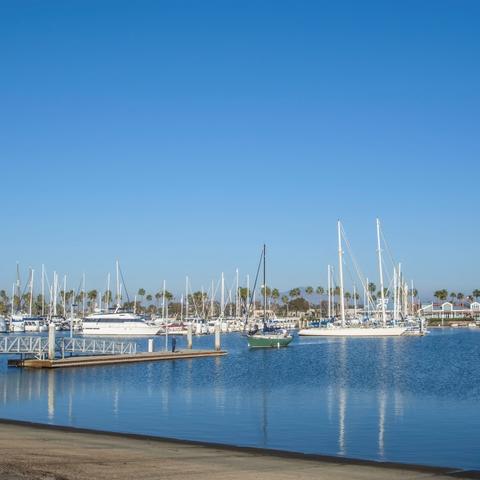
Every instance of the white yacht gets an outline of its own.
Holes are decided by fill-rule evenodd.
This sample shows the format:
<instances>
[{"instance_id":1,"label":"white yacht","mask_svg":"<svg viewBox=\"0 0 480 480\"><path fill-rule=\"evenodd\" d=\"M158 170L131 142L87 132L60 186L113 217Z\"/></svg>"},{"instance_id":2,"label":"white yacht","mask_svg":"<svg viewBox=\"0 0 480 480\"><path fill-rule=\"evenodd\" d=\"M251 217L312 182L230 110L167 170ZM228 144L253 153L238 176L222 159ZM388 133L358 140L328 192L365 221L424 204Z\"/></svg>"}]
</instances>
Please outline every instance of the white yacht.
<instances>
[{"instance_id":1,"label":"white yacht","mask_svg":"<svg viewBox=\"0 0 480 480\"><path fill-rule=\"evenodd\" d=\"M21 333L25 332L25 326L24 315L22 314L15 314L11 316L10 321L10 332L17 333Z\"/></svg>"},{"instance_id":2,"label":"white yacht","mask_svg":"<svg viewBox=\"0 0 480 480\"><path fill-rule=\"evenodd\" d=\"M7 327L5 318L2 316L0 316L0 333L7 333Z\"/></svg>"},{"instance_id":3,"label":"white yacht","mask_svg":"<svg viewBox=\"0 0 480 480\"><path fill-rule=\"evenodd\" d=\"M116 311L110 312L97 312L87 316L83 320L82 329L83 335L121 336L143 336L156 335L161 328L157 325L152 325L147 323L142 317L131 312Z\"/></svg>"}]
</instances>

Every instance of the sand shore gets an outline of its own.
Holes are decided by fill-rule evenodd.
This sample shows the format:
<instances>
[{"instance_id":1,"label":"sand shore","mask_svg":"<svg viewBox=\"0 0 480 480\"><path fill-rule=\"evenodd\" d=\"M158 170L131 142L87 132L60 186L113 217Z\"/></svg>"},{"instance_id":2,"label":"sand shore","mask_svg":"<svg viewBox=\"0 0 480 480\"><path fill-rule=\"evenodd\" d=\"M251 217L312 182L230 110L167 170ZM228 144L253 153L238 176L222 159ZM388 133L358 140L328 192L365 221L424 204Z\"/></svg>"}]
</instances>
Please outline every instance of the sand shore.
<instances>
[{"instance_id":1,"label":"sand shore","mask_svg":"<svg viewBox=\"0 0 480 480\"><path fill-rule=\"evenodd\" d=\"M215 479L230 480L273 479L277 480L332 479L418 479L425 478L444 479L461 476L469 479L468 472L454 472L447 469L375 464L371 462L360 462L342 461L324 457L308 458L301 456L230 447L210 446L186 442L176 442L150 438L56 428L0 421L0 480L30 479L35 480L79 480L106 479L110 480L137 479Z\"/></svg>"}]
</instances>

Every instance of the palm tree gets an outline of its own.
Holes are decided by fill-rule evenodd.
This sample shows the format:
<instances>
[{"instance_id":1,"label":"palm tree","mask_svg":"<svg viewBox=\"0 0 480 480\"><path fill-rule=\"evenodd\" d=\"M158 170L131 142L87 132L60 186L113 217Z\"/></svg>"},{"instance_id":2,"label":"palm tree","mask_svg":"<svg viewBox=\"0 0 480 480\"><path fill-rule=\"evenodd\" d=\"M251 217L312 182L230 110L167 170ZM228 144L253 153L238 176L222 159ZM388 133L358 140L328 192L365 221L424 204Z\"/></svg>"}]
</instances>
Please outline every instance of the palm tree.
<instances>
[{"instance_id":1,"label":"palm tree","mask_svg":"<svg viewBox=\"0 0 480 480\"><path fill-rule=\"evenodd\" d=\"M287 295L283 295L281 298L282 301L286 308L286 314L288 318L288 307L289 297Z\"/></svg>"},{"instance_id":2,"label":"palm tree","mask_svg":"<svg viewBox=\"0 0 480 480\"><path fill-rule=\"evenodd\" d=\"M137 294L141 297L142 297L142 302L144 297L146 293L146 292L144 288L141 288L139 289Z\"/></svg>"},{"instance_id":3,"label":"palm tree","mask_svg":"<svg viewBox=\"0 0 480 480\"><path fill-rule=\"evenodd\" d=\"M464 298L464 294L462 293L458 293L457 296L457 298L461 303Z\"/></svg>"},{"instance_id":4,"label":"palm tree","mask_svg":"<svg viewBox=\"0 0 480 480\"><path fill-rule=\"evenodd\" d=\"M434 297L436 297L439 301L443 301L447 299L448 294L447 290L443 289L442 290L438 290L434 292ZM458 299L458 296L457 297Z\"/></svg>"},{"instance_id":5,"label":"palm tree","mask_svg":"<svg viewBox=\"0 0 480 480\"><path fill-rule=\"evenodd\" d=\"M305 293L310 296L311 295L312 295L314 291L313 287L309 286L305 288Z\"/></svg>"},{"instance_id":6,"label":"palm tree","mask_svg":"<svg viewBox=\"0 0 480 480\"><path fill-rule=\"evenodd\" d=\"M456 294L455 292L451 292L450 295L451 300L452 304L453 304L456 298Z\"/></svg>"},{"instance_id":7,"label":"palm tree","mask_svg":"<svg viewBox=\"0 0 480 480\"><path fill-rule=\"evenodd\" d=\"M146 295L146 298L147 302L151 302L153 298L151 294L147 294L149 295Z\"/></svg>"},{"instance_id":8,"label":"palm tree","mask_svg":"<svg viewBox=\"0 0 480 480\"><path fill-rule=\"evenodd\" d=\"M349 308L349 301L352 297L352 296L349 291L345 292L344 296L346 301L346 307Z\"/></svg>"},{"instance_id":9,"label":"palm tree","mask_svg":"<svg viewBox=\"0 0 480 480\"><path fill-rule=\"evenodd\" d=\"M93 311L98 294L97 290L92 290L88 292L87 293L87 298L89 301L91 311Z\"/></svg>"},{"instance_id":10,"label":"palm tree","mask_svg":"<svg viewBox=\"0 0 480 480\"><path fill-rule=\"evenodd\" d=\"M277 305L278 300L280 296L280 293L278 289L277 288L273 288L271 293L271 297L273 301L275 306Z\"/></svg>"},{"instance_id":11,"label":"palm tree","mask_svg":"<svg viewBox=\"0 0 480 480\"><path fill-rule=\"evenodd\" d=\"M472 295L477 301L480 296L480 289L475 289L474 291L473 289Z\"/></svg>"}]
</instances>

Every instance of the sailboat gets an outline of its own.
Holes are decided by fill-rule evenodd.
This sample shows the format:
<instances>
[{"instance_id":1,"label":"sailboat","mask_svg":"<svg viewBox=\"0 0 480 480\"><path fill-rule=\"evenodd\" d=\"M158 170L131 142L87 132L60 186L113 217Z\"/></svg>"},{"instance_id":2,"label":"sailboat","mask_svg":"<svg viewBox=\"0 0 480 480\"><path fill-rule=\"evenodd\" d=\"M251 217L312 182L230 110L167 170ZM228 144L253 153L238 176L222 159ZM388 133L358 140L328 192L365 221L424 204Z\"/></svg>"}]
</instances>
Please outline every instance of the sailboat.
<instances>
[{"instance_id":1,"label":"sailboat","mask_svg":"<svg viewBox=\"0 0 480 480\"><path fill-rule=\"evenodd\" d=\"M330 323L325 327L302 329L297 333L301 336L335 336L368 337L401 336L407 334L407 327L393 324L387 324L385 304L382 259L382 252L380 242L380 222L378 218L376 221L377 233L377 249L379 270L381 298L381 320L379 325L371 324L360 326L351 326L346 324L344 297L343 274L343 255L341 233L341 225L340 221L337 222L338 240L338 260L339 266L340 294L340 318L341 322L340 326Z\"/></svg>"},{"instance_id":2,"label":"sailboat","mask_svg":"<svg viewBox=\"0 0 480 480\"><path fill-rule=\"evenodd\" d=\"M264 244L258 269L254 287L252 293L251 299L252 299L258 277L259 270L263 261L263 320L262 318L263 325L261 329L256 324L252 331L251 329L247 335L249 348L276 348L285 347L289 345L293 339L292 335L290 335L286 329L279 329L268 324L267 311L267 297L266 274L266 247ZM245 324L248 324L248 314L249 308L247 308Z\"/></svg>"}]
</instances>

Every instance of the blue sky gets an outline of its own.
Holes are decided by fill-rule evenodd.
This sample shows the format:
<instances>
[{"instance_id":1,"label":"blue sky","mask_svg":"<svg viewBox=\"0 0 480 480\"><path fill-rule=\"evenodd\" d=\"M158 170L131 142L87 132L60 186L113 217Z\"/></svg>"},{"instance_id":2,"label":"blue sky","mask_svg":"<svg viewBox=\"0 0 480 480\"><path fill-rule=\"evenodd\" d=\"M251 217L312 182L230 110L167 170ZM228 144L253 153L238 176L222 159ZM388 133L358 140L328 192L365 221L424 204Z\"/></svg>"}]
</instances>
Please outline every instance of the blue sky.
<instances>
[{"instance_id":1,"label":"blue sky","mask_svg":"<svg viewBox=\"0 0 480 480\"><path fill-rule=\"evenodd\" d=\"M268 243L270 283L284 290L298 285L326 285L326 264L336 262L336 218L341 218L365 273L375 278L375 216L381 217L391 250L425 295L438 287L467 292L480 287L477 245L480 231L478 213L480 78L479 1L204 1L31 1L0 2L0 148L3 218L0 255L0 284L7 289L15 277L15 261L39 270L41 264L69 275L76 287L83 271L87 271L88 287L101 287L119 257L130 289L157 290L165 277L171 290L179 292L188 273L195 289L207 284L223 270L231 278L237 266L242 274L253 273L262 243Z\"/></svg>"}]
</instances>

